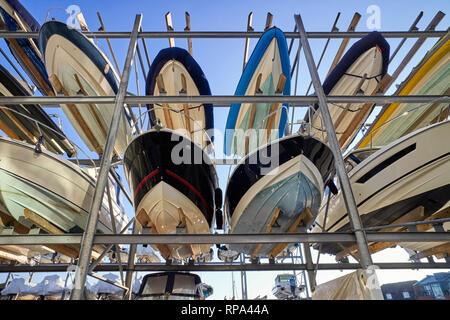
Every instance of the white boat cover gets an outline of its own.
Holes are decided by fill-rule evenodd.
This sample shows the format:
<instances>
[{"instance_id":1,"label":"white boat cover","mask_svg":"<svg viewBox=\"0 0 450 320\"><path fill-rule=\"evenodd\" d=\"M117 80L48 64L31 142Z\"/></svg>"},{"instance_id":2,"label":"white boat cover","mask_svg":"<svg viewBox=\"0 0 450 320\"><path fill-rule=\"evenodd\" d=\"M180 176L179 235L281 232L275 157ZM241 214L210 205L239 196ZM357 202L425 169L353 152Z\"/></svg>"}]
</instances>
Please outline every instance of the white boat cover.
<instances>
[{"instance_id":1,"label":"white boat cover","mask_svg":"<svg viewBox=\"0 0 450 320\"><path fill-rule=\"evenodd\" d=\"M25 295L29 294L31 289L33 289L36 285L36 284L28 282L23 278L16 278L11 280L5 288L1 291L1 295L14 295L18 294L21 295Z\"/></svg>"},{"instance_id":2,"label":"white boat cover","mask_svg":"<svg viewBox=\"0 0 450 320\"><path fill-rule=\"evenodd\" d=\"M50 275L45 277L42 281L31 289L28 293L38 296L57 296L62 295L64 289L68 295L70 290L69 286L71 282L68 282L68 287L65 287L65 283L59 275Z\"/></svg>"},{"instance_id":3,"label":"white boat cover","mask_svg":"<svg viewBox=\"0 0 450 320\"><path fill-rule=\"evenodd\" d=\"M135 294L137 294L139 291L142 281L142 276L140 277L135 279L135 281L133 283L132 288L132 292Z\"/></svg>"},{"instance_id":4,"label":"white boat cover","mask_svg":"<svg viewBox=\"0 0 450 320\"><path fill-rule=\"evenodd\" d=\"M124 290L118 287L103 281L99 280L91 289L97 295L101 294L118 295L122 296ZM120 283L120 278L117 274L109 273L105 275L102 275L102 277L108 280L112 281L116 283Z\"/></svg>"},{"instance_id":5,"label":"white boat cover","mask_svg":"<svg viewBox=\"0 0 450 320\"><path fill-rule=\"evenodd\" d=\"M150 245L145 246L141 245L138 245L136 249L136 255L140 258L144 258L144 257L151 262L155 262L156 263L161 261L159 257L156 254L156 253Z\"/></svg>"},{"instance_id":6,"label":"white boat cover","mask_svg":"<svg viewBox=\"0 0 450 320\"><path fill-rule=\"evenodd\" d=\"M381 289L378 283L376 274L374 271L370 273L359 269L359 270L322 284L318 285L313 293L312 298L314 300L383 300Z\"/></svg>"}]
</instances>

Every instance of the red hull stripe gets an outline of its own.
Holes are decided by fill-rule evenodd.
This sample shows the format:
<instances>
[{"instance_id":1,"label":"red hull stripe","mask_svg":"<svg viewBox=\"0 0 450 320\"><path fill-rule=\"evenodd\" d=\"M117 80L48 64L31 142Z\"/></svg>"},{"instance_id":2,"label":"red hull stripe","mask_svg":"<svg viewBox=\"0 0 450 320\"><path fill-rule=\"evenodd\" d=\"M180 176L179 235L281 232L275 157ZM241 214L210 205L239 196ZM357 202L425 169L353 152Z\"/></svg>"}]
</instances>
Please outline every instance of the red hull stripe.
<instances>
[{"instance_id":1,"label":"red hull stripe","mask_svg":"<svg viewBox=\"0 0 450 320\"><path fill-rule=\"evenodd\" d=\"M210 209L205 200L197 190L190 184L185 180L180 177L174 173L166 169L167 174L168 174L176 179L181 182L196 194L199 199L200 197L200 199L208 211L210 211Z\"/></svg>"},{"instance_id":2,"label":"red hull stripe","mask_svg":"<svg viewBox=\"0 0 450 320\"><path fill-rule=\"evenodd\" d=\"M145 182L149 179L155 175L159 172L159 169L156 170L152 172L143 179L138 186L134 194L134 198L133 199L135 198L138 192Z\"/></svg>"}]
</instances>

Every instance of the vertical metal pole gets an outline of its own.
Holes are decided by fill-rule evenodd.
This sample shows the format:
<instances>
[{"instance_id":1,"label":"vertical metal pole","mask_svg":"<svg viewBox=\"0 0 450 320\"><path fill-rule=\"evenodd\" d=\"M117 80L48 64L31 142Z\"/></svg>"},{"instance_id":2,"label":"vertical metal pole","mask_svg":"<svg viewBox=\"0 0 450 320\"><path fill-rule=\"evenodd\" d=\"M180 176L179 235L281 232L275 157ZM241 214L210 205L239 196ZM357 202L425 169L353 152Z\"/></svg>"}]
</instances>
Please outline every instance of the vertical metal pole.
<instances>
[{"instance_id":1,"label":"vertical metal pole","mask_svg":"<svg viewBox=\"0 0 450 320\"><path fill-rule=\"evenodd\" d=\"M322 232L327 232L326 229L326 224L328 216L330 199L331 199L331 191L329 187L328 189L328 193L324 219L322 223ZM320 242L319 246L317 258L313 276L314 282L315 286L316 284L316 279L319 263L322 247L323 244L321 243Z\"/></svg>"},{"instance_id":2,"label":"vertical metal pole","mask_svg":"<svg viewBox=\"0 0 450 320\"><path fill-rule=\"evenodd\" d=\"M366 270L372 263L365 232L363 229L350 183L348 178L339 144L337 138L334 126L327 106L326 97L324 93L309 44L302 20L300 15L294 15L298 27L309 71L313 81L314 88L319 100L319 106L325 126L329 143L334 157L336 170L340 181L344 199L347 209L351 225L356 238L361 267Z\"/></svg>"},{"instance_id":3,"label":"vertical metal pole","mask_svg":"<svg viewBox=\"0 0 450 320\"><path fill-rule=\"evenodd\" d=\"M125 299L127 300L131 300L132 296L132 287L133 271L135 262L135 258L137 246L136 244L131 244L130 246L128 258L127 270L125 282L125 286L129 288L129 289L126 294ZM137 234L138 232L137 222L135 218L134 220L133 229L133 234Z\"/></svg>"},{"instance_id":4,"label":"vertical metal pole","mask_svg":"<svg viewBox=\"0 0 450 320\"><path fill-rule=\"evenodd\" d=\"M306 298L308 298L310 297L308 288L307 283L306 276L306 272L303 270L302 272L303 282L305 286ZM297 250L298 250L299 255L300 259L300 264L303 264L304 262L303 255L300 245Z\"/></svg>"},{"instance_id":5,"label":"vertical metal pole","mask_svg":"<svg viewBox=\"0 0 450 320\"><path fill-rule=\"evenodd\" d=\"M140 64L144 79L146 79L147 75L143 61L140 49L138 43L136 48L138 56L138 57ZM135 62L135 66L136 70L138 68L137 65L136 61ZM134 57L135 61L136 59L136 57Z\"/></svg>"},{"instance_id":6,"label":"vertical metal pole","mask_svg":"<svg viewBox=\"0 0 450 320\"><path fill-rule=\"evenodd\" d=\"M13 279L12 272L9 272L5 281L5 288L8 286L10 278L12 277Z\"/></svg>"},{"instance_id":7,"label":"vertical metal pole","mask_svg":"<svg viewBox=\"0 0 450 320\"><path fill-rule=\"evenodd\" d=\"M243 300L247 300L248 299L247 294L247 282L246 271L241 271L241 280L242 298ZM245 263L245 256L244 258L242 253L240 256L240 260L241 264L244 263Z\"/></svg>"},{"instance_id":8,"label":"vertical metal pole","mask_svg":"<svg viewBox=\"0 0 450 320\"><path fill-rule=\"evenodd\" d=\"M145 38L141 38L144 49L144 51L148 65L149 70L151 66L151 65L149 56L147 47L146 43ZM139 30L141 32L143 32L142 27L142 25Z\"/></svg>"},{"instance_id":9,"label":"vertical metal pole","mask_svg":"<svg viewBox=\"0 0 450 320\"><path fill-rule=\"evenodd\" d=\"M115 219L114 215L114 211L111 193L109 179L108 177L107 186L106 184L107 192L107 196L108 200L110 217L111 221L111 229L113 232L113 234L118 234L117 231ZM116 244L115 245L115 249L119 266L120 276L121 280L121 284L124 285L124 281L122 264L121 257L120 245Z\"/></svg>"},{"instance_id":10,"label":"vertical metal pole","mask_svg":"<svg viewBox=\"0 0 450 320\"><path fill-rule=\"evenodd\" d=\"M91 253L99 214L111 164L111 160L114 150L114 146L123 110L125 93L126 94L132 61L136 47L138 31L142 20L142 15L138 14L135 19L134 26L129 45L117 96L116 97L114 111L106 141L105 150L102 156L99 174L93 199L91 206L87 225L82 239L79 260L75 276L75 285L71 295L71 300L80 300L82 296L82 292L85 285L88 272L88 267L91 257Z\"/></svg>"},{"instance_id":11,"label":"vertical metal pole","mask_svg":"<svg viewBox=\"0 0 450 320\"><path fill-rule=\"evenodd\" d=\"M306 262L307 271L310 288L311 293L313 293L315 289L316 285L314 274L314 267L310 249L310 247L309 243L302 243L303 248Z\"/></svg>"},{"instance_id":12,"label":"vertical metal pole","mask_svg":"<svg viewBox=\"0 0 450 320\"><path fill-rule=\"evenodd\" d=\"M234 277L234 273L233 271L231 272L232 276L232 300L235 300L235 282Z\"/></svg>"},{"instance_id":13,"label":"vertical metal pole","mask_svg":"<svg viewBox=\"0 0 450 320\"><path fill-rule=\"evenodd\" d=\"M64 300L65 298L66 291L68 279L70 274L70 272L67 272L67 273L64 285L63 291L61 296L61 300ZM31 282L30 280L29 282Z\"/></svg>"},{"instance_id":14,"label":"vertical metal pole","mask_svg":"<svg viewBox=\"0 0 450 320\"><path fill-rule=\"evenodd\" d=\"M296 67L296 74L295 82L294 95L297 95L298 72L300 65L299 67L299 62L294 68ZM290 133L291 135L293 131L294 117L295 109L295 105L293 104L291 104L292 110L291 125L290 129ZM301 48L301 42L299 41L298 49L297 52L296 57L296 61L299 61ZM292 78L292 73L291 75L291 80Z\"/></svg>"}]
</instances>

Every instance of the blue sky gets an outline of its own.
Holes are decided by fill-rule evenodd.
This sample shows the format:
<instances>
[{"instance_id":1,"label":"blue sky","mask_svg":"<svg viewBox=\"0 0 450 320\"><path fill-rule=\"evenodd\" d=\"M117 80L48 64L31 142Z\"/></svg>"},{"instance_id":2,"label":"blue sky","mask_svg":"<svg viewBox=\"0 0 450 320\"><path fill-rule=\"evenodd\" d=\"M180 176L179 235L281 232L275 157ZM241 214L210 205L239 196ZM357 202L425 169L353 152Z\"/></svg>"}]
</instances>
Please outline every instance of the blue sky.
<instances>
[{"instance_id":1,"label":"blue sky","mask_svg":"<svg viewBox=\"0 0 450 320\"><path fill-rule=\"evenodd\" d=\"M253 28L257 31L263 31L267 12L274 14L273 24L285 31L294 31L294 14L300 13L307 31L329 31L338 12L342 12L337 26L341 31L345 31L354 13L359 12L362 16L356 31L368 31L366 22L370 15L366 11L370 5L378 5L381 11L381 31L400 31L407 30L420 11L424 11L424 15L418 26L422 31L438 10L449 13L449 1L443 1L322 1L210 1L99 1L89 1L23 0L22 3L41 25L45 20L48 10L53 7L66 8L71 5L79 5L90 29L95 32L100 26L96 11L100 11L107 31L131 31L136 13L143 13L143 31L166 31L164 14L171 12L175 31L182 31L185 26L184 11L191 13L191 31L245 31L249 12L253 12ZM245 39L193 39L193 55L202 68L209 82L213 95L233 95L241 74ZM276 272L248 272L249 299L266 294L272 298L270 291ZM213 298L220 299L231 296L231 273L204 272L200 274L204 281L212 285L215 291ZM380 279L382 283L422 278L434 270L425 271L380 271ZM375 262L386 261L406 261L408 257L402 249L388 249L373 256ZM396 84L400 83L437 40L428 39L398 78ZM331 41L319 71L320 76L323 81L340 43L340 38ZM310 78L303 54L301 53L297 92L300 96L306 93ZM110 40L120 68L122 69L129 40ZM168 47L168 39L146 39L151 61L161 49ZM57 109L46 109L50 113L58 113L62 119L64 130L69 137L81 145L80 140L62 112ZM218 108L214 110L215 127L223 130L228 112L228 108ZM393 72L415 40L409 38L403 48L389 67L388 73ZM314 39L309 42L317 63L326 40ZM345 274L338 271L318 271L318 284ZM219 166L218 171L221 188L225 192L229 167ZM64 22L69 17L62 9L52 9L48 15ZM134 69L130 78L128 91L137 93ZM446 16L437 29L442 30L448 29L450 17ZM100 48L111 58L107 43L103 40L99 40ZM143 94L145 79L139 69L139 89ZM187 48L186 39L175 39L176 46ZM400 39L388 39L392 53ZM295 120L303 119L304 110L296 109ZM216 141L217 156L221 157L222 141ZM236 271L235 280L240 298L240 276ZM333 257L321 256L321 262L333 262ZM250 54L258 39L251 39L249 53ZM0 45L6 53L10 53L3 40ZM296 52L297 43L295 43L291 56L292 62ZM127 213L131 217L134 211L127 205ZM7 66L5 59L0 56L0 63ZM394 84L388 93L395 91ZM294 81L290 92L294 93ZM356 41L351 39L349 46ZM40 279L41 274L34 279Z\"/></svg>"}]
</instances>

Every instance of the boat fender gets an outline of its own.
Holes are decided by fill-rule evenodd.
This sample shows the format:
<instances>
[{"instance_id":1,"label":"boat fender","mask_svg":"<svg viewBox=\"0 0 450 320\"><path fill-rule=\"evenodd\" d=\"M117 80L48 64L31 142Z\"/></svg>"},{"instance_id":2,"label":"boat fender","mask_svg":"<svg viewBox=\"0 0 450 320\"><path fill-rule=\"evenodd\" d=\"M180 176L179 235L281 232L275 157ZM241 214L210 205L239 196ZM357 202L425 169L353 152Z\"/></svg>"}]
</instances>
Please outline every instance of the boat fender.
<instances>
[{"instance_id":1,"label":"boat fender","mask_svg":"<svg viewBox=\"0 0 450 320\"><path fill-rule=\"evenodd\" d=\"M41 145L43 141L44 137L42 134L38 139L38 140L35 147L34 151L39 154L42 153Z\"/></svg>"},{"instance_id":2,"label":"boat fender","mask_svg":"<svg viewBox=\"0 0 450 320\"><path fill-rule=\"evenodd\" d=\"M215 191L215 207L219 209L222 207L223 195L222 190L220 188L216 188Z\"/></svg>"},{"instance_id":3,"label":"boat fender","mask_svg":"<svg viewBox=\"0 0 450 320\"><path fill-rule=\"evenodd\" d=\"M330 191L333 195L336 195L338 192L338 190L336 186L332 180L330 180L327 184L328 187Z\"/></svg>"},{"instance_id":4,"label":"boat fender","mask_svg":"<svg viewBox=\"0 0 450 320\"><path fill-rule=\"evenodd\" d=\"M223 214L221 208L222 208L223 194L221 189L220 188L216 188L215 191L215 205L216 211L215 209L216 227L217 229L222 230L223 228Z\"/></svg>"},{"instance_id":5,"label":"boat fender","mask_svg":"<svg viewBox=\"0 0 450 320\"><path fill-rule=\"evenodd\" d=\"M223 214L221 209L216 209L215 213L216 217L216 229L221 230L223 230Z\"/></svg>"}]
</instances>

